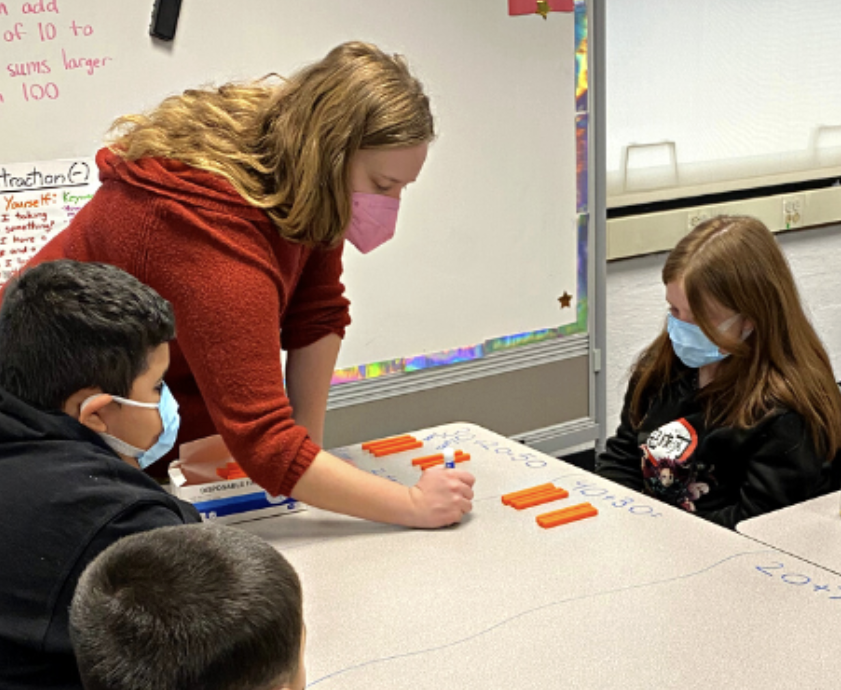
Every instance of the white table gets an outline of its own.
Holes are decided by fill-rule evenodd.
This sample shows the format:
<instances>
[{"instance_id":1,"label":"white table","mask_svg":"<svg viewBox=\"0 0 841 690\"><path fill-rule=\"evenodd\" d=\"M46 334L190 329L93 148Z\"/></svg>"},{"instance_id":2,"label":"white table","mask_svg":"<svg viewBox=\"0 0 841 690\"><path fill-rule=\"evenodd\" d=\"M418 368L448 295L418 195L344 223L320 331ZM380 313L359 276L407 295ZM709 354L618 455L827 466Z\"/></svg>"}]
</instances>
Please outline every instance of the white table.
<instances>
[{"instance_id":1,"label":"white table","mask_svg":"<svg viewBox=\"0 0 841 690\"><path fill-rule=\"evenodd\" d=\"M737 531L743 535L841 575L841 492L835 492L808 501L740 522L736 527Z\"/></svg>"},{"instance_id":2,"label":"white table","mask_svg":"<svg viewBox=\"0 0 841 690\"><path fill-rule=\"evenodd\" d=\"M460 526L434 531L409 530L360 521L309 508L306 512L240 525L270 541L290 559L302 578L308 634L307 667L310 686L323 690L449 688L453 689L656 688L835 688L841 675L837 636L841 604L841 577L779 552L472 425L454 424L414 433L426 442L423 450L374 460L357 446L335 450L364 469L411 484L420 472L410 467L410 459L450 444L471 454L473 460L463 465L477 476L474 511ZM571 492L565 501L519 512L501 504L499 495L552 480ZM588 500L599 508L599 516L545 531L535 524L535 514Z\"/></svg>"}]
</instances>

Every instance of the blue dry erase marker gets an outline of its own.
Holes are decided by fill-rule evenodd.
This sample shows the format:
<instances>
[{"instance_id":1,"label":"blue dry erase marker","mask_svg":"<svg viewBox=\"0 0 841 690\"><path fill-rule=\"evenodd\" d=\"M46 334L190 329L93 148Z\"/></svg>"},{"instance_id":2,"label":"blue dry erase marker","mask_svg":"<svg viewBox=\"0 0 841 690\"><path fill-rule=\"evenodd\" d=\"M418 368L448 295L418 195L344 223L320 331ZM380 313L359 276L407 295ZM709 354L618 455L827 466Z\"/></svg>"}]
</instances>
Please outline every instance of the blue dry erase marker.
<instances>
[{"instance_id":1,"label":"blue dry erase marker","mask_svg":"<svg viewBox=\"0 0 841 690\"><path fill-rule=\"evenodd\" d=\"M455 453L454 449L450 448L443 449L444 463L445 468L450 469L455 469Z\"/></svg>"}]
</instances>

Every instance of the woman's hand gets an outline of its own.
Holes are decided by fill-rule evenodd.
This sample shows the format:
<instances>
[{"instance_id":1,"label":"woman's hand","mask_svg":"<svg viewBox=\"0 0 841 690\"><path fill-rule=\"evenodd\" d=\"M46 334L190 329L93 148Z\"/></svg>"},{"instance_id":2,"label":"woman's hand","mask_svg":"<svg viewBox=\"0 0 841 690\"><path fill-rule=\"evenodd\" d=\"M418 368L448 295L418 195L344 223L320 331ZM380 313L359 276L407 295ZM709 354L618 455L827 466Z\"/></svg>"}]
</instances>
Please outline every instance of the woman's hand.
<instances>
[{"instance_id":1,"label":"woman's hand","mask_svg":"<svg viewBox=\"0 0 841 690\"><path fill-rule=\"evenodd\" d=\"M412 526L426 528L436 528L459 522L465 514L472 510L473 486L475 479L473 475L466 471L435 467L424 471L418 483L409 489L410 496L417 515L412 521Z\"/></svg>"},{"instance_id":2,"label":"woman's hand","mask_svg":"<svg viewBox=\"0 0 841 690\"><path fill-rule=\"evenodd\" d=\"M425 471L416 485L409 487L361 470L322 450L301 477L291 492L291 496L312 506L369 520L422 528L436 528L459 522L472 507L474 477L467 471L436 467Z\"/></svg>"}]
</instances>

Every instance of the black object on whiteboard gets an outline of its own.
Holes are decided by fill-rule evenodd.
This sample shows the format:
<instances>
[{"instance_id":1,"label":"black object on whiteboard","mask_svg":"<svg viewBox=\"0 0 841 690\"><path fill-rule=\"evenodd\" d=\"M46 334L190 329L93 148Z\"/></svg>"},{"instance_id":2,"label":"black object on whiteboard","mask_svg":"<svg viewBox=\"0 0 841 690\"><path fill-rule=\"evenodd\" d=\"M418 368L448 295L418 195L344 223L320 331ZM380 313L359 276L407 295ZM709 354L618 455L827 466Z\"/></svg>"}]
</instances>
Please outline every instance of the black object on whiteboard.
<instances>
[{"instance_id":1,"label":"black object on whiteboard","mask_svg":"<svg viewBox=\"0 0 841 690\"><path fill-rule=\"evenodd\" d=\"M181 4L181 0L155 0L150 27L150 34L155 37L160 39L169 41L173 40L176 30Z\"/></svg>"}]
</instances>

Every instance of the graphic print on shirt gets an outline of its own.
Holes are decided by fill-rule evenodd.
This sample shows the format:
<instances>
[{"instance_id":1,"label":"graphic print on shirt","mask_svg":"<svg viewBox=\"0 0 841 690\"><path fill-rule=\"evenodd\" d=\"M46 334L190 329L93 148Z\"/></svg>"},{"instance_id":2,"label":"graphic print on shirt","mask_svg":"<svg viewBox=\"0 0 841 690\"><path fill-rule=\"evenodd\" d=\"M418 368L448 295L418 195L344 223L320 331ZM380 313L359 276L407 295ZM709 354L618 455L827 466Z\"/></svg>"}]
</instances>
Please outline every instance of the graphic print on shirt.
<instances>
[{"instance_id":1,"label":"graphic print on shirt","mask_svg":"<svg viewBox=\"0 0 841 690\"><path fill-rule=\"evenodd\" d=\"M705 481L698 481L699 470L693 456L698 444L698 433L686 419L682 418L666 424L653 431L641 446L642 454L642 469L646 492L666 502L681 507L690 512L695 512L695 501L709 492L709 483Z\"/></svg>"}]
</instances>

